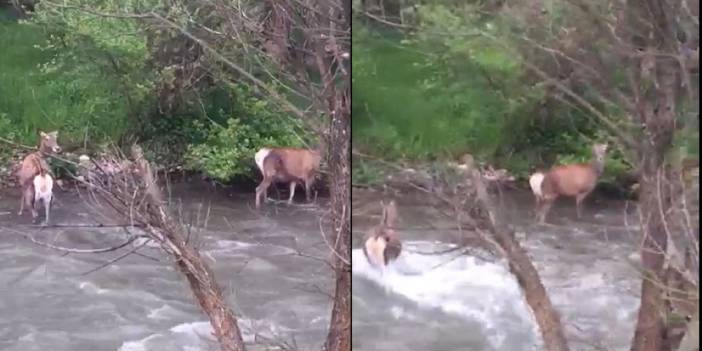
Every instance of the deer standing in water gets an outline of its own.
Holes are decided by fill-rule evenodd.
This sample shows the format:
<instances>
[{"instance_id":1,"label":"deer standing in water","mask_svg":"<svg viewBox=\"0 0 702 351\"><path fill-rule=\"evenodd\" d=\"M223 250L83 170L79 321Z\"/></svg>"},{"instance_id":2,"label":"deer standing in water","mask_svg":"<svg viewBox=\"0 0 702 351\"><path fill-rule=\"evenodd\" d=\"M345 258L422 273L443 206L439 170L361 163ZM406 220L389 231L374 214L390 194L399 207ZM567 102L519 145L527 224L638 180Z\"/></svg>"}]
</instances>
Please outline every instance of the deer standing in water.
<instances>
[{"instance_id":1,"label":"deer standing in water","mask_svg":"<svg viewBox=\"0 0 702 351\"><path fill-rule=\"evenodd\" d=\"M34 194L34 202L33 200L34 210L33 214L36 213L37 203L42 202L45 212L45 218L43 224L48 225L50 218L50 210L53 199L53 179L44 168L41 168L39 175L35 176L33 180Z\"/></svg>"},{"instance_id":2,"label":"deer standing in water","mask_svg":"<svg viewBox=\"0 0 702 351\"><path fill-rule=\"evenodd\" d=\"M380 223L369 230L365 237L363 251L370 264L377 267L382 267L386 266L391 262L397 259L402 250L402 244L397 233L394 229L397 222L397 210L395 201L390 201L387 205L381 201L382 211L382 215Z\"/></svg>"},{"instance_id":3,"label":"deer standing in water","mask_svg":"<svg viewBox=\"0 0 702 351\"><path fill-rule=\"evenodd\" d=\"M536 211L537 219L540 224L545 224L545 219L553 203L559 196L574 197L576 202L576 215L579 220L581 217L581 203L594 189L598 179L604 171L605 157L608 146L605 144L594 144L592 147L592 160L588 163L575 164L555 166L546 172L537 172L531 175L529 182L536 201Z\"/></svg>"},{"instance_id":4,"label":"deer standing in water","mask_svg":"<svg viewBox=\"0 0 702 351\"><path fill-rule=\"evenodd\" d=\"M318 150L314 150L299 148L262 148L254 155L255 161L264 178L256 189L256 208L260 208L261 198L265 201L268 197L267 190L272 183L289 183L290 189L290 196L287 204L292 204L296 187L298 183L303 183L305 187L307 202L311 201L311 188L314 183L316 174L319 170L321 161L321 152Z\"/></svg>"},{"instance_id":5,"label":"deer standing in water","mask_svg":"<svg viewBox=\"0 0 702 351\"><path fill-rule=\"evenodd\" d=\"M37 220L38 214L35 205L35 198L38 193L44 202L46 214L45 223L47 223L50 204L52 198L51 194L53 185L53 180L49 174L50 170L45 158L49 154L62 152L57 142L58 131L54 131L48 133L40 132L39 150L28 155L23 160L20 169L17 173L18 181L22 191L20 202L20 209L18 215L21 216L26 205L31 209L33 219ZM35 184L39 186L40 190L35 188ZM49 202L47 206L47 198Z\"/></svg>"}]
</instances>

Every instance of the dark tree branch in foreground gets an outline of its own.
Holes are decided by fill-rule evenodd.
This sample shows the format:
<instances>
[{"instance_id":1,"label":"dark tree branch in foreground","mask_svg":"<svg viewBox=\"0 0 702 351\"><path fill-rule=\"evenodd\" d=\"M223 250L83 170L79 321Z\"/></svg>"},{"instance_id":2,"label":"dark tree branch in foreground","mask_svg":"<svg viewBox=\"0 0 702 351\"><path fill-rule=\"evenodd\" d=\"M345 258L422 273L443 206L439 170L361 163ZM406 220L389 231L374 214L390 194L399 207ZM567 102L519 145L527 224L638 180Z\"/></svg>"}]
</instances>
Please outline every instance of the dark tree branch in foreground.
<instances>
[{"instance_id":1,"label":"dark tree branch in foreground","mask_svg":"<svg viewBox=\"0 0 702 351\"><path fill-rule=\"evenodd\" d=\"M481 176L478 171L473 171L472 179L475 183L477 199L490 220L485 222L501 250L508 260L510 270L515 276L525 295L526 301L532 310L540 329L546 350L551 351L563 351L570 350L564 333L559 314L551 302L548 294L541 281L539 274L525 250L516 239L513 232L504 225L505 221L493 204Z\"/></svg>"},{"instance_id":2,"label":"dark tree branch in foreground","mask_svg":"<svg viewBox=\"0 0 702 351\"><path fill-rule=\"evenodd\" d=\"M186 239L185 230L181 224L173 218L163 199L163 195L155 181L155 176L148 162L144 159L140 148L135 145L132 150L132 159L129 167L122 169L118 173L108 172L96 166L87 184L94 207L106 208L124 220L140 227L148 239L158 243L161 247L174 261L178 269L186 278L201 308L208 316L216 337L223 351L237 351L244 350L244 343L234 315L225 300L221 289L216 282L213 272L200 256L196 249ZM123 164L124 158L116 153L108 157L107 162L114 164Z\"/></svg>"},{"instance_id":3,"label":"dark tree branch in foreground","mask_svg":"<svg viewBox=\"0 0 702 351\"><path fill-rule=\"evenodd\" d=\"M463 230L478 233L479 242L470 244L479 246L507 259L510 271L515 277L521 289L525 293L526 302L533 312L544 342L544 348L549 351L565 351L569 350L568 344L558 312L553 305L537 271L526 251L515 238L513 230L509 228L499 209L494 205L492 198L496 195L490 194L481 169L468 169L466 173L448 168L440 171L435 177L436 184L432 186L435 190L429 192L439 199L449 208L453 209L453 215ZM446 217L451 217L451 213L446 213ZM495 186L499 189L499 183Z\"/></svg>"}]
</instances>

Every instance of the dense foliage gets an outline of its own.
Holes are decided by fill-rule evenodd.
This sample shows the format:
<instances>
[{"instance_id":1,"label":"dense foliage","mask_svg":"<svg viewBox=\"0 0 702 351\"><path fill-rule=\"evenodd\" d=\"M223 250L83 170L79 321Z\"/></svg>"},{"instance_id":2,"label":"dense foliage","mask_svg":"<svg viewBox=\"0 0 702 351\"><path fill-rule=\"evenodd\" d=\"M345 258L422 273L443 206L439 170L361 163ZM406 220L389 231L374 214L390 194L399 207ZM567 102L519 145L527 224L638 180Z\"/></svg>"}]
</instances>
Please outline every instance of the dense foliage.
<instances>
[{"instance_id":1,"label":"dense foliage","mask_svg":"<svg viewBox=\"0 0 702 351\"><path fill-rule=\"evenodd\" d=\"M353 135L355 148L384 158L418 160L455 158L465 153L475 154L480 160L504 167L521 177L536 167L547 167L555 163L584 161L590 158L590 145L596 141L610 141L610 133L590 112L569 101L547 81L534 75L524 64L528 61L555 77L565 77L572 68L556 59L557 52L538 49L538 39L576 49L575 40L596 40L583 34L580 38L563 36L561 26L578 15L555 1L542 9L519 3L508 6L497 6L495 2L389 1L380 9L369 7L363 10L371 16L357 12L354 29L354 118ZM606 168L605 180L615 180L631 170L634 161L614 147ZM595 95L600 86L574 86L578 93L617 123L624 119L618 106L601 104ZM679 135L679 144L696 155L697 142L696 130L693 126ZM355 167L355 179L372 178L372 173L366 165ZM535 42L525 42L526 32Z\"/></svg>"},{"instance_id":2,"label":"dense foliage","mask_svg":"<svg viewBox=\"0 0 702 351\"><path fill-rule=\"evenodd\" d=\"M197 82L177 91L174 87L182 72L173 69L173 61L186 54L176 52L170 44L174 40L184 41L168 31L156 31L134 18L102 16L70 8L84 6L83 1L66 1L62 6L38 4L33 14L25 19L2 17L0 21L0 40L3 44L3 53L0 57L0 134L10 139L29 145L36 143L37 130L60 130L63 149L92 153L101 145L112 142L125 147L135 140L144 143L147 157L166 167L182 165L196 171L201 171L221 181L227 181L236 175L253 176L253 154L257 148L266 145L301 146L308 138L298 124L276 106L265 101L244 81L235 83L216 79L207 73L196 76ZM106 1L92 4L92 12L116 13L138 13L140 6L152 5L158 8L158 2ZM11 12L6 8L0 10L2 14Z\"/></svg>"},{"instance_id":3,"label":"dense foliage","mask_svg":"<svg viewBox=\"0 0 702 351\"><path fill-rule=\"evenodd\" d=\"M244 89L236 89L243 97L224 123L210 122L208 128L200 122L195 123L199 130L205 130L207 135L203 143L191 144L186 155L186 165L192 169L204 169L214 178L221 181L229 179L233 175L248 174L254 163L252 156L262 146L304 146L303 140L296 131L300 131L294 120L287 118L268 103L249 94Z\"/></svg>"}]
</instances>

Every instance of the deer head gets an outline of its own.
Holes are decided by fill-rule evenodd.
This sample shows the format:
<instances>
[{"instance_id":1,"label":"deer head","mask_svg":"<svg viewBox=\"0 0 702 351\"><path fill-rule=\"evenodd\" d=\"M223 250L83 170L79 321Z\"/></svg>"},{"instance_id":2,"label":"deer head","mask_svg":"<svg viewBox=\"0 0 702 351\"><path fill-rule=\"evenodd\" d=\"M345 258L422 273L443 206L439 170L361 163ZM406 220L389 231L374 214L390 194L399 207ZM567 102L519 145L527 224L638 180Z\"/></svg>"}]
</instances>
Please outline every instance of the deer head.
<instances>
[{"instance_id":1,"label":"deer head","mask_svg":"<svg viewBox=\"0 0 702 351\"><path fill-rule=\"evenodd\" d=\"M60 153L61 149L57 142L58 131L54 131L47 133L40 131L40 144L39 148L41 152L48 153Z\"/></svg>"}]
</instances>

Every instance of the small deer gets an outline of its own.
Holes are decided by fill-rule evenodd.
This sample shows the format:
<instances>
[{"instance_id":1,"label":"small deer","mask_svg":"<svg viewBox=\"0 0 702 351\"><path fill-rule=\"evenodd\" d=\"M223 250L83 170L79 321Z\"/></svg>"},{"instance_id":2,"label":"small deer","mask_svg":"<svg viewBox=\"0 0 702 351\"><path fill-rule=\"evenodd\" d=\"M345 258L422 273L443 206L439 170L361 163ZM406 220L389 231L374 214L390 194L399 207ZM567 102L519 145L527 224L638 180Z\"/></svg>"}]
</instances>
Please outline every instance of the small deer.
<instances>
[{"instance_id":1,"label":"small deer","mask_svg":"<svg viewBox=\"0 0 702 351\"><path fill-rule=\"evenodd\" d=\"M365 237L363 251L370 264L376 267L382 267L386 266L391 262L397 259L402 250L402 244L397 233L394 229L397 221L397 210L395 201L390 201L387 205L381 201L382 211L382 215L380 223L369 230Z\"/></svg>"},{"instance_id":2,"label":"small deer","mask_svg":"<svg viewBox=\"0 0 702 351\"><path fill-rule=\"evenodd\" d=\"M267 190L272 183L289 183L290 187L290 196L287 204L292 204L296 187L298 183L303 183L305 187L307 202L311 201L311 188L314 183L316 175L320 168L321 156L320 151L300 148L262 148L254 156L255 161L263 176L262 181L256 189L256 208L260 208L261 196L265 202L268 199Z\"/></svg>"},{"instance_id":3,"label":"small deer","mask_svg":"<svg viewBox=\"0 0 702 351\"><path fill-rule=\"evenodd\" d=\"M576 215L579 220L581 217L581 203L594 189L598 179L604 171L605 157L608 146L605 144L594 144L592 147L592 160L588 163L564 165L556 166L545 172L537 172L531 175L529 182L536 201L536 213L537 219L540 224L546 224L545 219L553 203L559 196L574 197L576 202Z\"/></svg>"},{"instance_id":4,"label":"small deer","mask_svg":"<svg viewBox=\"0 0 702 351\"><path fill-rule=\"evenodd\" d=\"M20 202L20 209L17 215L21 216L25 206L30 207L34 220L39 216L34 205L34 199L36 194L35 189L35 177L40 176L45 184L46 177L41 176L51 172L45 158L47 154L61 153L61 149L57 142L58 131L54 131L48 133L40 132L39 150L31 153L24 158L17 174L19 184L22 190ZM53 178L51 181L51 188L53 185Z\"/></svg>"},{"instance_id":5,"label":"small deer","mask_svg":"<svg viewBox=\"0 0 702 351\"><path fill-rule=\"evenodd\" d=\"M50 210L53 199L53 179L44 168L41 168L39 175L35 176L33 180L34 194L34 199L33 204L34 210L33 215L36 220L36 210L38 202L42 202L45 210L45 217L43 225L48 225L50 220Z\"/></svg>"}]
</instances>

